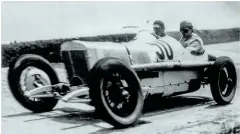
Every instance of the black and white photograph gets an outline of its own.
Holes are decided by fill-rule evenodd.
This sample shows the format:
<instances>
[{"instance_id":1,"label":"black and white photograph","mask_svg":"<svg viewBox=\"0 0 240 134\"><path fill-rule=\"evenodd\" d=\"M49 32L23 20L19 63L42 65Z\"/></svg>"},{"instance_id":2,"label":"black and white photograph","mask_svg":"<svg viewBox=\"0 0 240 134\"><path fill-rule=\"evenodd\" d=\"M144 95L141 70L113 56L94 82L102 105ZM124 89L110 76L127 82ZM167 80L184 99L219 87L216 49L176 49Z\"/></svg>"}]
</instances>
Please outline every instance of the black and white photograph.
<instances>
[{"instance_id":1,"label":"black and white photograph","mask_svg":"<svg viewBox=\"0 0 240 134\"><path fill-rule=\"evenodd\" d=\"M240 15L240 1L1 1L1 134L8 134L152 134L240 134Z\"/></svg>"}]
</instances>

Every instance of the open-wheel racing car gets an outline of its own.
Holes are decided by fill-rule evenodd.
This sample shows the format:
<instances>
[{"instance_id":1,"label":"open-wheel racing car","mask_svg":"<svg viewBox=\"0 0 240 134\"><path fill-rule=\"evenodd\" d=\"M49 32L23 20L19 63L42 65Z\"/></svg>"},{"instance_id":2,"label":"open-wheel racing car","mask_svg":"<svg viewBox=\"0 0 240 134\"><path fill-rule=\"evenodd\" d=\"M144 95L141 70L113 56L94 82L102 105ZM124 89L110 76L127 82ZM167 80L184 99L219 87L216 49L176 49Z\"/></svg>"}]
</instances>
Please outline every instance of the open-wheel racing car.
<instances>
[{"instance_id":1,"label":"open-wheel racing car","mask_svg":"<svg viewBox=\"0 0 240 134\"><path fill-rule=\"evenodd\" d=\"M166 40L157 39L146 31L141 31L132 41L125 43L101 42L72 41L61 44L61 54L67 73L69 83L59 82L59 77L49 62L41 56L30 54L23 55L10 64L8 75L8 80L10 89L13 95L20 104L26 108L34 112L44 112L52 110L59 100L70 103L73 102L86 103L95 107L96 111L102 119L116 127L126 127L135 124L138 120L142 112L143 104L145 97L150 94L158 94L162 97L182 94L196 91L203 85L209 84L213 98L217 103L223 105L231 102L236 92L237 77L234 63L230 58L225 56L219 57L214 61L210 61L206 50L203 54L194 54L182 47L180 43L175 40L168 39Z\"/></svg>"}]
</instances>

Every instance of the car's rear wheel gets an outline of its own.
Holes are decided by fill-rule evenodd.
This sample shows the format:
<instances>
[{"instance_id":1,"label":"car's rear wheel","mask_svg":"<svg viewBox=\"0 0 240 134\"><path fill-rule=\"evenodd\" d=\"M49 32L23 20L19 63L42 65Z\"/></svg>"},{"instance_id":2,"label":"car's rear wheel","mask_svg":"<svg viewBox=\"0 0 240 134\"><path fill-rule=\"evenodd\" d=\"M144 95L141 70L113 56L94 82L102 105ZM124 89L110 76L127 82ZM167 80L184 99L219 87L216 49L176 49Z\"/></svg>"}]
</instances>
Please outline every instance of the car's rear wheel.
<instances>
[{"instance_id":1,"label":"car's rear wheel","mask_svg":"<svg viewBox=\"0 0 240 134\"><path fill-rule=\"evenodd\" d=\"M96 109L96 112L101 115L102 119L107 122L118 128L125 127L135 124L138 120L141 114L143 106L143 97L139 81L134 71L125 63L121 60L114 58L106 58L99 61L94 67L91 72L91 75L89 79L90 95L92 102Z\"/></svg>"},{"instance_id":2,"label":"car's rear wheel","mask_svg":"<svg viewBox=\"0 0 240 134\"><path fill-rule=\"evenodd\" d=\"M228 57L223 56L216 59L213 66L210 69L210 76L209 74L210 81L211 91L214 99L217 103L221 105L228 104L231 102L234 97L236 90L237 78L236 69L232 60Z\"/></svg>"}]
</instances>

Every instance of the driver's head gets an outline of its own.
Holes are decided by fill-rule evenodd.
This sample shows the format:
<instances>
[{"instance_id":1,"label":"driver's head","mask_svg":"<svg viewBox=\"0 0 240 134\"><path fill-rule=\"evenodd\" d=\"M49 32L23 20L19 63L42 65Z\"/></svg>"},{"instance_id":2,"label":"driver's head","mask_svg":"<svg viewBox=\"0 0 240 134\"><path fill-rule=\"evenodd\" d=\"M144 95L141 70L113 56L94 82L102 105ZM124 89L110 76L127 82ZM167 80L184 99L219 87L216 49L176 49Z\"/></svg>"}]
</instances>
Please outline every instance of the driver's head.
<instances>
[{"instance_id":1,"label":"driver's head","mask_svg":"<svg viewBox=\"0 0 240 134\"><path fill-rule=\"evenodd\" d=\"M185 38L190 36L191 35L193 31L193 27L191 22L187 21L182 21L180 24L180 31L182 34L184 38L185 36Z\"/></svg>"},{"instance_id":2,"label":"driver's head","mask_svg":"<svg viewBox=\"0 0 240 134\"><path fill-rule=\"evenodd\" d=\"M153 29L156 35L158 35L162 37L166 35L165 32L165 26L163 22L159 20L156 20L153 24Z\"/></svg>"}]
</instances>

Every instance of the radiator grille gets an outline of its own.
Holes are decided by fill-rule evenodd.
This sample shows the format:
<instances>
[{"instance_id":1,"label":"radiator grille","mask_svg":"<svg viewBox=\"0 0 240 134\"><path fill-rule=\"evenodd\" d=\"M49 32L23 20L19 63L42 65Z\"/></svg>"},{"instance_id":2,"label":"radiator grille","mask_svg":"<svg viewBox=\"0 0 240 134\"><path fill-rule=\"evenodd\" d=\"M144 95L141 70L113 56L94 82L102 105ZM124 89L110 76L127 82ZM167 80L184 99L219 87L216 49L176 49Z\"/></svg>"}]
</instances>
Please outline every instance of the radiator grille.
<instances>
[{"instance_id":1,"label":"radiator grille","mask_svg":"<svg viewBox=\"0 0 240 134\"><path fill-rule=\"evenodd\" d=\"M71 81L72 78L76 76L80 77L85 83L87 76L87 75L89 71L88 68L86 52L85 50L72 50L68 51L62 51L62 55L65 66L67 70L68 75L68 79Z\"/></svg>"}]
</instances>

